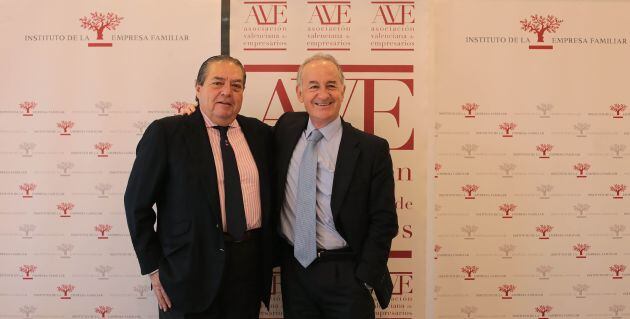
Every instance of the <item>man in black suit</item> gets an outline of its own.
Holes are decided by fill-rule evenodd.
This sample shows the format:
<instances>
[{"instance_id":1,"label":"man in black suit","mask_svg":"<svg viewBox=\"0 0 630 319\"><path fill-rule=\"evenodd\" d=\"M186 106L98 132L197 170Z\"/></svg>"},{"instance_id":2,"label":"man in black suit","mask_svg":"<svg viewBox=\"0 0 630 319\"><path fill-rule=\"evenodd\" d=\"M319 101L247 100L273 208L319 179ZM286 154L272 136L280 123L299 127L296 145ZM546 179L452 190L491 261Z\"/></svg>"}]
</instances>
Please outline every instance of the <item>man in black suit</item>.
<instances>
[{"instance_id":1,"label":"man in black suit","mask_svg":"<svg viewBox=\"0 0 630 319\"><path fill-rule=\"evenodd\" d=\"M271 204L270 181L272 136L270 128L258 120L239 115L246 79L244 68L239 61L228 56L214 56L205 61L200 68L195 87L199 108L190 116L173 116L154 121L147 129L137 148L137 155L125 193L125 207L130 234L139 262L142 274L150 274L151 283L160 307L160 318L258 318L261 300L269 306L272 269L271 244L275 232L270 215ZM155 203L158 213L152 209Z\"/></svg>"},{"instance_id":2,"label":"man in black suit","mask_svg":"<svg viewBox=\"0 0 630 319\"><path fill-rule=\"evenodd\" d=\"M392 283L387 264L392 240L398 229L395 205L392 163L387 140L360 131L341 119L339 113L345 90L343 73L337 61L330 55L317 54L304 62L298 70L296 91L299 101L303 103L307 112L286 112L278 121L274 130L276 194L280 212L278 228L284 243L281 261L282 274L281 281L285 319L304 318L375 318L374 303L370 292L373 288L382 308L386 308L391 297Z\"/></svg>"}]
</instances>

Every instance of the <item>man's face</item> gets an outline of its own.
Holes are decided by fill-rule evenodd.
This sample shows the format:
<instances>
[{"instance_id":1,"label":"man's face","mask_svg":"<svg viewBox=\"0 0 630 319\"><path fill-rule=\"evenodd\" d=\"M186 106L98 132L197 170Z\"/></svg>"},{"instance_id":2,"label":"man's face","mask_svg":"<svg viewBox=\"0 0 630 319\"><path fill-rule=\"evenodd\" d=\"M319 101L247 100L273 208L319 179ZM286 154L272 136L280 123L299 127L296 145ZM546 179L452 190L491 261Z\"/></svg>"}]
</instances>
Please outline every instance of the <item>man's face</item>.
<instances>
[{"instance_id":1,"label":"man's face","mask_svg":"<svg viewBox=\"0 0 630 319\"><path fill-rule=\"evenodd\" d=\"M345 87L341 82L340 74L334 64L325 60L315 60L304 66L302 74L302 84L297 86L296 90L299 101L303 103L312 122L317 129L325 126L337 118L344 97Z\"/></svg>"},{"instance_id":2,"label":"man's face","mask_svg":"<svg viewBox=\"0 0 630 319\"><path fill-rule=\"evenodd\" d=\"M201 110L212 122L218 125L228 125L235 119L241 109L244 87L243 78L243 74L240 67L228 61L221 61L212 63L208 66L205 80L203 85L196 85L196 95L198 99Z\"/></svg>"}]
</instances>

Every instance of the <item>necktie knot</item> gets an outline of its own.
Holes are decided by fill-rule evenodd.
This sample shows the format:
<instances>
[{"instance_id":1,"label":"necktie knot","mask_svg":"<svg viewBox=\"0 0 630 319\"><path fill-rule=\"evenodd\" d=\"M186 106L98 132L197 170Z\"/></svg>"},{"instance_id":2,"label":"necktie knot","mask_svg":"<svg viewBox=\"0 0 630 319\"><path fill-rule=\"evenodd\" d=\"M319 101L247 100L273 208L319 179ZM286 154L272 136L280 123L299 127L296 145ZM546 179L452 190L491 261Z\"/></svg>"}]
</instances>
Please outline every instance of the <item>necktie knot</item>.
<instances>
[{"instance_id":1,"label":"necktie knot","mask_svg":"<svg viewBox=\"0 0 630 319\"><path fill-rule=\"evenodd\" d=\"M323 137L323 134L318 130L316 129L312 131L307 138L307 141L314 143L318 143Z\"/></svg>"},{"instance_id":2,"label":"necktie knot","mask_svg":"<svg viewBox=\"0 0 630 319\"><path fill-rule=\"evenodd\" d=\"M227 132L230 127L231 126L213 126L213 128L218 130L222 136L227 136Z\"/></svg>"}]
</instances>

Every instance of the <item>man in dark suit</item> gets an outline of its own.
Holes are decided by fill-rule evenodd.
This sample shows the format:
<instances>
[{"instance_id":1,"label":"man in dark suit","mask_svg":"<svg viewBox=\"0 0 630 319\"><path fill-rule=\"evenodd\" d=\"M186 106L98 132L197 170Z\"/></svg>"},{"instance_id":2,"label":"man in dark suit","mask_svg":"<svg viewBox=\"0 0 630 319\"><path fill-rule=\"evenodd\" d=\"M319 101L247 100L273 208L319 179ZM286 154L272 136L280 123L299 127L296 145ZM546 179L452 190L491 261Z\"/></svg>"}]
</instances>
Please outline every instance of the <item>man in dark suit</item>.
<instances>
[{"instance_id":1,"label":"man in dark suit","mask_svg":"<svg viewBox=\"0 0 630 319\"><path fill-rule=\"evenodd\" d=\"M177 116L160 119L150 124L138 145L136 158L125 193L125 206L130 235L139 261L142 274L150 274L151 283L160 307L160 318L258 318L261 300L269 306L272 269L271 242L275 232L270 215L271 204L270 181L272 136L270 128L258 120L239 115L246 79L244 68L238 60L227 56L214 56L205 61L200 68L195 87L199 108L190 116ZM155 203L158 213L152 209Z\"/></svg>"},{"instance_id":2,"label":"man in dark suit","mask_svg":"<svg viewBox=\"0 0 630 319\"><path fill-rule=\"evenodd\" d=\"M392 240L398 229L395 206L392 162L387 141L354 128L340 118L339 113L345 90L343 72L333 56L318 54L306 60L299 68L296 91L299 101L303 103L307 112L285 113L278 121L274 130L276 189L280 213L278 228L284 243L281 261L282 274L281 281L285 319L304 318L375 318L374 303L370 292L373 288L382 308L386 308L391 297L392 283L387 264Z\"/></svg>"}]
</instances>

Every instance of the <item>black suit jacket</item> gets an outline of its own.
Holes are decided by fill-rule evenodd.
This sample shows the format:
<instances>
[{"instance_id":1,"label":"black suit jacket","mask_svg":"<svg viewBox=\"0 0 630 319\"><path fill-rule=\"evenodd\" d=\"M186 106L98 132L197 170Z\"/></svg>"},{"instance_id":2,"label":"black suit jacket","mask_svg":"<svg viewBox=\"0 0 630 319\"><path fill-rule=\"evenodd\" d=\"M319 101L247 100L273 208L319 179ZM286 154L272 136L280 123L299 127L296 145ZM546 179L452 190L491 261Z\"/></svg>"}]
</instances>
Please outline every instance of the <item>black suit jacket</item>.
<instances>
[{"instance_id":1,"label":"black suit jacket","mask_svg":"<svg viewBox=\"0 0 630 319\"><path fill-rule=\"evenodd\" d=\"M387 140L363 132L342 121L342 134L335 169L331 201L331 206L336 229L357 256L357 266L355 272L357 279L368 284L374 288L381 307L386 308L391 297L392 283L387 265L392 239L397 234L398 226L395 206L393 168ZM279 211L284 200L287 173L289 164L295 147L308 122L308 115L303 112L292 112L283 114L276 124L274 130L276 194Z\"/></svg>"},{"instance_id":2,"label":"black suit jacket","mask_svg":"<svg viewBox=\"0 0 630 319\"><path fill-rule=\"evenodd\" d=\"M137 154L125 193L125 207L131 239L138 258L142 274L147 274L159 268L160 280L172 302L174 310L185 312L197 312L207 309L217 294L220 284L225 263L224 241L215 164L207 132L200 108L189 116L173 116L154 121L146 130L137 147ZM236 117L245 136L259 172L263 239L261 256L263 267L259 274L264 278L260 299L269 305L272 269L272 239L274 235L270 217L271 203L270 183L271 157L271 128L257 119L240 116ZM157 230L153 229L157 216ZM153 208L154 203L157 207L157 215Z\"/></svg>"}]
</instances>

